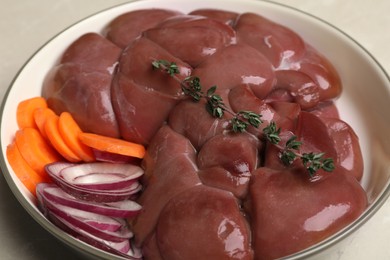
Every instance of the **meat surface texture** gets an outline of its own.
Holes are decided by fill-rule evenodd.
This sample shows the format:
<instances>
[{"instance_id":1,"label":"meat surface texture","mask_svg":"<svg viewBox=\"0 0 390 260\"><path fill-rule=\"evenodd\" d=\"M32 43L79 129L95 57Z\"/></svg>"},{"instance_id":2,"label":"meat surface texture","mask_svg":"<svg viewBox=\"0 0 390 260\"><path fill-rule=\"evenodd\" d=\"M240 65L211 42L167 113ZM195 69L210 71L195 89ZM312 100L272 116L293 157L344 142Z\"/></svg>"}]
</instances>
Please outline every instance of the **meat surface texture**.
<instances>
[{"instance_id":1,"label":"meat surface texture","mask_svg":"<svg viewBox=\"0 0 390 260\"><path fill-rule=\"evenodd\" d=\"M48 100L49 106L57 112L70 111L84 131L121 138L146 145L147 151L142 163L145 173L141 180L144 188L136 201L143 206L141 213L129 222L135 237L135 245L141 248L145 260L252 259L261 260L274 259L296 253L326 239L357 219L367 206L366 194L359 182L362 178L364 165L358 138L353 129L339 117L334 101L341 93L342 87L340 78L332 64L294 31L257 14L208 9L195 10L187 14L172 10L146 9L125 13L113 19L100 34L90 33L82 36L70 45L57 65L48 73L43 86L43 94ZM324 157L333 158L335 170L331 173L321 169L311 176L300 159L296 159L288 166L280 160L281 151L293 135L302 143L297 153L324 153ZM216 93L222 98L227 110L222 118L213 117L206 109L205 98L195 102L183 92L183 81L191 77L199 77L204 92L216 85ZM261 115L262 124L257 128L250 125L245 132L234 133L231 129L233 114L240 111L252 111ZM262 131L271 123L277 123L281 140L277 146L266 140ZM162 69L154 69L151 62L164 60L175 63L178 71L172 76Z\"/></svg>"},{"instance_id":2,"label":"meat surface texture","mask_svg":"<svg viewBox=\"0 0 390 260\"><path fill-rule=\"evenodd\" d=\"M64 111L69 111L84 131L93 132L109 136L116 137L120 136L117 120L113 110L111 99L111 85L114 72L121 49L116 46L103 37L95 33L90 33L80 37L66 50L59 64L50 71L45 80L43 86L42 95L47 98L49 106L58 114Z\"/></svg>"}]
</instances>

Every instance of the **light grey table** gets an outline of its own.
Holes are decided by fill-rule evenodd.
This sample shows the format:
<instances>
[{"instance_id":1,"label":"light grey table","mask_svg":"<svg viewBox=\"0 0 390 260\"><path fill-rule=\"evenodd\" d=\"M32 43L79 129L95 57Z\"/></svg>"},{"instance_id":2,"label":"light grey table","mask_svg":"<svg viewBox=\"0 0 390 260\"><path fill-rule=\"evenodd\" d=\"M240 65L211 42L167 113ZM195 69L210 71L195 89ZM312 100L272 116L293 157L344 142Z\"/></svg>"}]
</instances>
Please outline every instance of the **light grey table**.
<instances>
[{"instance_id":1,"label":"light grey table","mask_svg":"<svg viewBox=\"0 0 390 260\"><path fill-rule=\"evenodd\" d=\"M10 0L0 0L0 98L2 98L6 90L17 72L32 54L49 39L67 27L85 17L112 6L127 2L126 0ZM274 0L277 2L292 6L315 15L337 26L362 44L378 60L388 73L390 73L390 14L390 0L369 1L365 0L345 0L341 1L331 0ZM33 260L56 259L82 259L58 241L37 224L19 204L8 187L4 178L0 175L0 259L4 260L15 259L29 259ZM390 247L388 243L390 239L390 202L387 202L371 220L365 224L348 246L333 257L344 260L383 259L390 259Z\"/></svg>"}]
</instances>

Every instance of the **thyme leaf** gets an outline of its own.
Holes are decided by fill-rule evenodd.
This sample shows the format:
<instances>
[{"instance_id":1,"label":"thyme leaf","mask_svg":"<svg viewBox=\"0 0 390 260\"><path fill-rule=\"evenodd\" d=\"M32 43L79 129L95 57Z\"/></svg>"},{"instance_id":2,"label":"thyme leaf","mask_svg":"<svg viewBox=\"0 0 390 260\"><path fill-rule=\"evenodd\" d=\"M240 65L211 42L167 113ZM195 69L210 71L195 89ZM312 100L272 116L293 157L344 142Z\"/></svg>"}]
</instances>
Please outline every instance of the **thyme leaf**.
<instances>
[{"instance_id":1,"label":"thyme leaf","mask_svg":"<svg viewBox=\"0 0 390 260\"><path fill-rule=\"evenodd\" d=\"M278 144L281 140L280 136L279 136L281 129L279 128L277 128L276 124L273 120L268 126L263 129L263 133L267 139L269 141L273 144Z\"/></svg>"},{"instance_id":2,"label":"thyme leaf","mask_svg":"<svg viewBox=\"0 0 390 260\"><path fill-rule=\"evenodd\" d=\"M162 69L166 71L170 76L174 76L174 75L179 73L179 69L176 63L175 62L171 62L164 60L154 60L152 63L153 68L156 69Z\"/></svg>"},{"instance_id":3,"label":"thyme leaf","mask_svg":"<svg viewBox=\"0 0 390 260\"><path fill-rule=\"evenodd\" d=\"M288 150L282 150L281 153L280 158L283 164L287 166L291 165L295 160L297 158L297 154L296 153L292 151L287 149Z\"/></svg>"},{"instance_id":4,"label":"thyme leaf","mask_svg":"<svg viewBox=\"0 0 390 260\"><path fill-rule=\"evenodd\" d=\"M297 137L295 135L291 137L286 143L286 148L295 150L299 150L300 147L302 143L303 142L297 141Z\"/></svg>"},{"instance_id":5,"label":"thyme leaf","mask_svg":"<svg viewBox=\"0 0 390 260\"><path fill-rule=\"evenodd\" d=\"M333 159L329 158L323 158L324 153L317 153L309 152L311 153L306 153L302 154L301 159L303 164L309 172L309 173L311 177L320 169L322 169L328 172L329 172L333 171L335 167L334 164Z\"/></svg>"},{"instance_id":6,"label":"thyme leaf","mask_svg":"<svg viewBox=\"0 0 390 260\"><path fill-rule=\"evenodd\" d=\"M297 137L295 135L291 137L290 137L286 143L285 147L281 151L281 153L280 158L283 163L283 164L287 166L292 164L298 156L298 155L294 150L298 151L302 143L299 141L297 141Z\"/></svg>"},{"instance_id":7,"label":"thyme leaf","mask_svg":"<svg viewBox=\"0 0 390 260\"><path fill-rule=\"evenodd\" d=\"M205 97L207 101L206 105L206 109L213 117L222 118L226 109L226 107L220 95L216 94L215 93L217 87L215 86L213 86L207 90L207 94Z\"/></svg>"},{"instance_id":8,"label":"thyme leaf","mask_svg":"<svg viewBox=\"0 0 390 260\"><path fill-rule=\"evenodd\" d=\"M182 90L183 91L185 95L190 96L194 99L193 100L197 102L200 101L203 96L202 88L199 77L192 76L188 76L181 82L180 82Z\"/></svg>"}]
</instances>

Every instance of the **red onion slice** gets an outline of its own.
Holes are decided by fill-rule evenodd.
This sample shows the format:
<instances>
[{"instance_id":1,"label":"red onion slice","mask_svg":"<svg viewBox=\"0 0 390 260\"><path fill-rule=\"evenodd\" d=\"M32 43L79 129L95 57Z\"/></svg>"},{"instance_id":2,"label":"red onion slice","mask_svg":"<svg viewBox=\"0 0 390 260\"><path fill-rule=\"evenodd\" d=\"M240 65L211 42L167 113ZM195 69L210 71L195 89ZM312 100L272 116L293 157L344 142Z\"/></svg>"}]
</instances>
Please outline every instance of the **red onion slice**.
<instances>
[{"instance_id":1,"label":"red onion slice","mask_svg":"<svg viewBox=\"0 0 390 260\"><path fill-rule=\"evenodd\" d=\"M131 164L119 164L103 162L95 162L91 163L87 163L79 164L68 167L62 169L60 175L68 182L75 184L104 184L108 183L121 181L131 179L129 180L137 179L143 174L143 170L138 166Z\"/></svg>"},{"instance_id":2,"label":"red onion slice","mask_svg":"<svg viewBox=\"0 0 390 260\"><path fill-rule=\"evenodd\" d=\"M48 184L42 183L37 185L37 189L41 189L45 197L62 205L71 207L107 216L123 218L132 217L138 214L142 207L137 203L133 201L129 200L125 200L116 202L108 203L97 203L78 199L65 192L55 184Z\"/></svg>"},{"instance_id":3,"label":"red onion slice","mask_svg":"<svg viewBox=\"0 0 390 260\"><path fill-rule=\"evenodd\" d=\"M66 192L78 198L85 200L99 202L112 202L124 200L128 198L142 189L142 186L136 181L131 184L127 187L118 189L114 182L112 185L113 189L101 190L103 189L84 188L74 184L67 181L61 177L61 172L66 169L76 165L71 163L65 162L57 162L50 164L46 165L46 171L53 181Z\"/></svg>"},{"instance_id":4,"label":"red onion slice","mask_svg":"<svg viewBox=\"0 0 390 260\"><path fill-rule=\"evenodd\" d=\"M37 190L37 196L39 196L39 202L44 204L42 207L46 208L47 211L52 212L70 223L78 228L83 230L97 237L101 238L105 240L116 242L121 242L127 240L133 236L133 234L128 228L125 221L123 220L116 219L101 215L65 206L57 203L53 201L46 197L42 189L42 186L39 186Z\"/></svg>"},{"instance_id":5,"label":"red onion slice","mask_svg":"<svg viewBox=\"0 0 390 260\"><path fill-rule=\"evenodd\" d=\"M85 182L83 183L73 183L73 185L81 188L90 190L111 191L127 190L131 187L135 188L138 178L136 179L127 178L118 174L112 173L90 173L92 174L85 175L78 178L77 179L78 182ZM101 183L85 183L89 181L88 179L92 179L95 181L101 180Z\"/></svg>"},{"instance_id":6,"label":"red onion slice","mask_svg":"<svg viewBox=\"0 0 390 260\"><path fill-rule=\"evenodd\" d=\"M92 174L85 175L75 179L74 184L76 186L87 189L103 190L107 190L124 189L130 186L137 181L138 178L129 178L120 174L110 173L90 173Z\"/></svg>"},{"instance_id":7,"label":"red onion slice","mask_svg":"<svg viewBox=\"0 0 390 260\"><path fill-rule=\"evenodd\" d=\"M52 222L54 224L60 228L64 230L75 237L91 245L108 252L130 259L141 259L142 255L140 249L134 248L131 242L127 240L120 242L114 242L105 240L95 236L75 226L59 216L52 212L48 212L47 216Z\"/></svg>"}]
</instances>

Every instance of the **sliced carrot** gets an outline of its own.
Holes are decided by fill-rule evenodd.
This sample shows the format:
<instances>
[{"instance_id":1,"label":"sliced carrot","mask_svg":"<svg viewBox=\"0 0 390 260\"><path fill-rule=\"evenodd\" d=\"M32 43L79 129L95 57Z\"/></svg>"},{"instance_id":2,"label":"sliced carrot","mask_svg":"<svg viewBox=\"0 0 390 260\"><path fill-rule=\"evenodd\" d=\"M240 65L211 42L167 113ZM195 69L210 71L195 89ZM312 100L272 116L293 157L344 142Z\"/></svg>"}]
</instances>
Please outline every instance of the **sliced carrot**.
<instances>
[{"instance_id":1,"label":"sliced carrot","mask_svg":"<svg viewBox=\"0 0 390 260\"><path fill-rule=\"evenodd\" d=\"M46 121L48 117L56 115L54 111L49 108L42 108L44 107L40 108L35 109L35 110L33 114L34 120L40 132L44 138L48 138L47 137L44 127Z\"/></svg>"},{"instance_id":2,"label":"sliced carrot","mask_svg":"<svg viewBox=\"0 0 390 260\"><path fill-rule=\"evenodd\" d=\"M109 137L91 133L80 133L79 136L81 142L90 147L98 150L103 151L119 154L130 156L138 158L143 158L145 154L145 148L143 145L130 142L120 139Z\"/></svg>"},{"instance_id":3,"label":"sliced carrot","mask_svg":"<svg viewBox=\"0 0 390 260\"><path fill-rule=\"evenodd\" d=\"M15 142L14 142L7 146L6 153L7 159L11 167L15 173L18 178L22 183L32 194L36 195L36 184L43 182L51 182L51 179L47 176L44 177L40 175L35 171L29 165L22 156Z\"/></svg>"},{"instance_id":4,"label":"sliced carrot","mask_svg":"<svg viewBox=\"0 0 390 260\"><path fill-rule=\"evenodd\" d=\"M51 163L62 160L58 154L46 141L42 136L38 130L34 128L27 127L16 131L15 136L15 141L18 148L22 156L29 165L35 171L44 178L48 175L45 171L45 165Z\"/></svg>"},{"instance_id":5,"label":"sliced carrot","mask_svg":"<svg viewBox=\"0 0 390 260\"><path fill-rule=\"evenodd\" d=\"M34 98L27 99L20 102L17 107L17 123L20 129L23 128L28 127L37 128L34 118L33 114L36 108L46 108L47 104L46 100L42 97L32 97Z\"/></svg>"},{"instance_id":6,"label":"sliced carrot","mask_svg":"<svg viewBox=\"0 0 390 260\"><path fill-rule=\"evenodd\" d=\"M83 161L87 162L91 162L95 160L94 155L92 149L88 146L82 143L78 137L82 130L69 112L63 112L59 117L58 128L61 135L64 141L72 151L80 157Z\"/></svg>"},{"instance_id":7,"label":"sliced carrot","mask_svg":"<svg viewBox=\"0 0 390 260\"><path fill-rule=\"evenodd\" d=\"M58 127L59 117L56 115L52 116L49 116L46 120L44 127L47 136L49 140L52 145L57 151L59 153L67 160L71 162L80 162L81 158L71 150L63 140Z\"/></svg>"}]
</instances>

